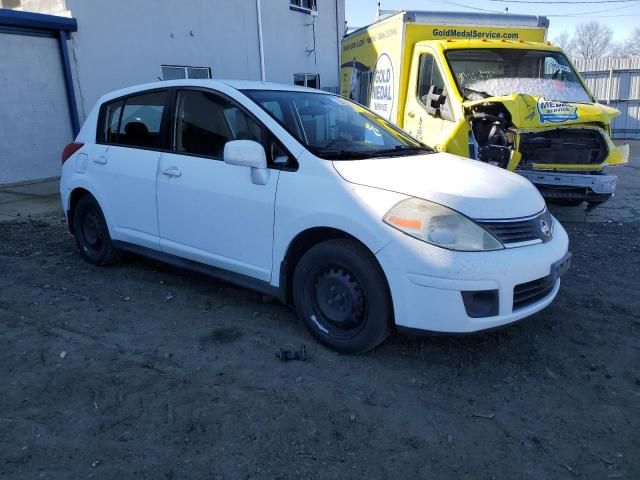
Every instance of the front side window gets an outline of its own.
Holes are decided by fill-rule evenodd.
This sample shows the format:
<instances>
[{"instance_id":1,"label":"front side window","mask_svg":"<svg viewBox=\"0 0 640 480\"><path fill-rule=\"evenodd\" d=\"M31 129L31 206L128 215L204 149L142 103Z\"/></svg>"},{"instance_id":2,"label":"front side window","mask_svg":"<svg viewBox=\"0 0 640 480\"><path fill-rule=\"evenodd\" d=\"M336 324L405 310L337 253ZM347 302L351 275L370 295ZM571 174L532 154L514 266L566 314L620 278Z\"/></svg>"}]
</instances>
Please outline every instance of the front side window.
<instances>
[{"instance_id":1,"label":"front side window","mask_svg":"<svg viewBox=\"0 0 640 480\"><path fill-rule=\"evenodd\" d=\"M246 90L243 92L275 119L293 136L317 156L329 159L343 159L372 158L378 156L397 156L414 154L431 150L406 134L385 120L356 103L341 97L326 94L288 91Z\"/></svg>"},{"instance_id":2,"label":"front side window","mask_svg":"<svg viewBox=\"0 0 640 480\"><path fill-rule=\"evenodd\" d=\"M562 52L504 48L484 49L471 49L449 50L445 54L463 98L473 100L516 93L542 97L547 100L590 103L591 99L573 68Z\"/></svg>"},{"instance_id":3,"label":"front side window","mask_svg":"<svg viewBox=\"0 0 640 480\"><path fill-rule=\"evenodd\" d=\"M179 153L208 156L219 159L223 158L224 146L228 141L237 140L252 140L264 144L264 133L262 127L256 123L253 119L228 100L206 92L198 91L182 91L178 93L175 124L174 147L175 151Z\"/></svg>"},{"instance_id":4,"label":"front side window","mask_svg":"<svg viewBox=\"0 0 640 480\"><path fill-rule=\"evenodd\" d=\"M417 93L418 97L422 103L426 103L426 96L430 93L433 87L433 93L439 94L443 94L445 89L445 84L433 55L429 54L420 54L419 64L418 89Z\"/></svg>"}]
</instances>

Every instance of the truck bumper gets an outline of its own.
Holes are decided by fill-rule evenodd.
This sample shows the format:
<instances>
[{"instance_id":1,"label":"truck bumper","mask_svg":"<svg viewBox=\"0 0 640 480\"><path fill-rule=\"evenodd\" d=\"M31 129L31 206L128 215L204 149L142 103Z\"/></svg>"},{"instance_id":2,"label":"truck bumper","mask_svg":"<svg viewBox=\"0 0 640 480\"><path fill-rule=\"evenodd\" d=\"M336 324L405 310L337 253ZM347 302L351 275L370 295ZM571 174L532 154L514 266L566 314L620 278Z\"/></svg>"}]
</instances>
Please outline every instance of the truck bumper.
<instances>
[{"instance_id":1,"label":"truck bumper","mask_svg":"<svg viewBox=\"0 0 640 480\"><path fill-rule=\"evenodd\" d=\"M526 170L516 170L516 172L523 176L533 183L540 191L544 198L561 199L572 199L596 202L601 202L611 197L615 191L617 180L617 175L545 172Z\"/></svg>"}]
</instances>

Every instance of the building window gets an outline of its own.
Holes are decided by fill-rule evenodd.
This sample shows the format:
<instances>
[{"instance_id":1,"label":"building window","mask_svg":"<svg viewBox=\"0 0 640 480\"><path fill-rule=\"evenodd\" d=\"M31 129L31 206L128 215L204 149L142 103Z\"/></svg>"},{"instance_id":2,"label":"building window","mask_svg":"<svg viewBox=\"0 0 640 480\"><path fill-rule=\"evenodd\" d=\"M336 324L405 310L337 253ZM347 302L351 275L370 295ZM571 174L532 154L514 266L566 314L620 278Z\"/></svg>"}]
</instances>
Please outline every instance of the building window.
<instances>
[{"instance_id":1,"label":"building window","mask_svg":"<svg viewBox=\"0 0 640 480\"><path fill-rule=\"evenodd\" d=\"M0 0L0 8L13 9L17 9L21 8L21 1L19 0Z\"/></svg>"},{"instance_id":2,"label":"building window","mask_svg":"<svg viewBox=\"0 0 640 480\"><path fill-rule=\"evenodd\" d=\"M163 80L192 79L211 79L211 68L207 67L178 66L174 65L162 65L162 74Z\"/></svg>"},{"instance_id":3,"label":"building window","mask_svg":"<svg viewBox=\"0 0 640 480\"><path fill-rule=\"evenodd\" d=\"M290 9L293 10L300 11L306 13L317 12L317 5L316 0L290 0Z\"/></svg>"},{"instance_id":4,"label":"building window","mask_svg":"<svg viewBox=\"0 0 640 480\"><path fill-rule=\"evenodd\" d=\"M319 89L320 87L320 78L319 74L294 74L294 85L302 86Z\"/></svg>"}]
</instances>

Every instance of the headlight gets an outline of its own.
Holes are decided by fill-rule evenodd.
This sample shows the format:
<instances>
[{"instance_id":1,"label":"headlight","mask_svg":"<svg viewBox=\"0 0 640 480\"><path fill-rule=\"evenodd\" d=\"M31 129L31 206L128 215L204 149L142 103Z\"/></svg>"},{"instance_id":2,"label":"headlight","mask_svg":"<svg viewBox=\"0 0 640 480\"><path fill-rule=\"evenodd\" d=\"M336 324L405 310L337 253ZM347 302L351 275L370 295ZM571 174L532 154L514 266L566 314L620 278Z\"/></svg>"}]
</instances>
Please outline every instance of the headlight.
<instances>
[{"instance_id":1,"label":"headlight","mask_svg":"<svg viewBox=\"0 0 640 480\"><path fill-rule=\"evenodd\" d=\"M384 222L413 237L431 244L448 249L462 251L483 251L504 249L503 245L487 231L465 216L453 210L436 203L416 198L410 198L400 202L390 209L383 218Z\"/></svg>"}]
</instances>

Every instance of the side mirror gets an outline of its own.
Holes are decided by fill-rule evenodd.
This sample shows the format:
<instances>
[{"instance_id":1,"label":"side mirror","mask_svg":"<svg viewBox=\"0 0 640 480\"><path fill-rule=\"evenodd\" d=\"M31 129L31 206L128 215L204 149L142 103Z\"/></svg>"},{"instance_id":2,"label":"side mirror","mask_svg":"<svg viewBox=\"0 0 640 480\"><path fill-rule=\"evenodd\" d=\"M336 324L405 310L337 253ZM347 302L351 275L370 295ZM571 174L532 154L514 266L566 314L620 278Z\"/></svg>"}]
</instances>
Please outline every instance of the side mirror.
<instances>
[{"instance_id":1,"label":"side mirror","mask_svg":"<svg viewBox=\"0 0 640 480\"><path fill-rule=\"evenodd\" d=\"M265 185L269 178L269 172L267 165L266 154L264 148L260 143L250 140L235 140L230 141L225 144L223 156L224 162L231 165L242 166L251 168L251 179L254 184Z\"/></svg>"},{"instance_id":2,"label":"side mirror","mask_svg":"<svg viewBox=\"0 0 640 480\"><path fill-rule=\"evenodd\" d=\"M446 102L446 96L442 88L432 85L429 90L428 94L423 98L426 108L427 113L435 117L441 117L441 109L442 105Z\"/></svg>"}]
</instances>

